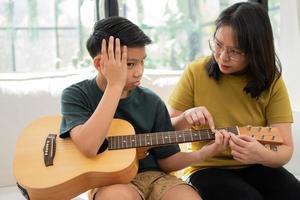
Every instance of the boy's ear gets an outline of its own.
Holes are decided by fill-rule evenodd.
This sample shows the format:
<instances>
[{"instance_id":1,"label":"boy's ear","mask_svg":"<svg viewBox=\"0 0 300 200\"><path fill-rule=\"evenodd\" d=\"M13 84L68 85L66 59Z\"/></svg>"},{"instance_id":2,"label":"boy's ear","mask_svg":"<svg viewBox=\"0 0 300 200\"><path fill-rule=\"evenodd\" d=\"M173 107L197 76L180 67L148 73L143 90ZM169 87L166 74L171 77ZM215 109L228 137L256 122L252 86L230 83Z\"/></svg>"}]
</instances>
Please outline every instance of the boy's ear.
<instances>
[{"instance_id":1,"label":"boy's ear","mask_svg":"<svg viewBox=\"0 0 300 200\"><path fill-rule=\"evenodd\" d=\"M98 54L95 58L94 56L93 62L95 67L97 71L99 71L101 66L101 54Z\"/></svg>"}]
</instances>

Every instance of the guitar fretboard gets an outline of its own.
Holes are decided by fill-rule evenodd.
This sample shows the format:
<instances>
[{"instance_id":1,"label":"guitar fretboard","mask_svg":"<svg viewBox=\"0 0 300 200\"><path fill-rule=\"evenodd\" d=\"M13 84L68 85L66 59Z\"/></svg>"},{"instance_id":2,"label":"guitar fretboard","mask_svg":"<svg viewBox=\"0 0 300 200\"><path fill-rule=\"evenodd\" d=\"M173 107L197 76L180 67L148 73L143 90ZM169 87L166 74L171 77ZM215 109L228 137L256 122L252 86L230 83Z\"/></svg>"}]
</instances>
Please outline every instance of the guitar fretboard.
<instances>
[{"instance_id":1,"label":"guitar fretboard","mask_svg":"<svg viewBox=\"0 0 300 200\"><path fill-rule=\"evenodd\" d=\"M183 143L199 141L203 141L212 140L215 138L214 133L209 129L202 130L194 130L174 131L164 132L148 133L133 135L128 135L112 136L108 137L108 149L111 150L123 149L143 147L159 146L163 145ZM229 127L224 129L238 135L238 131L236 127Z\"/></svg>"}]
</instances>

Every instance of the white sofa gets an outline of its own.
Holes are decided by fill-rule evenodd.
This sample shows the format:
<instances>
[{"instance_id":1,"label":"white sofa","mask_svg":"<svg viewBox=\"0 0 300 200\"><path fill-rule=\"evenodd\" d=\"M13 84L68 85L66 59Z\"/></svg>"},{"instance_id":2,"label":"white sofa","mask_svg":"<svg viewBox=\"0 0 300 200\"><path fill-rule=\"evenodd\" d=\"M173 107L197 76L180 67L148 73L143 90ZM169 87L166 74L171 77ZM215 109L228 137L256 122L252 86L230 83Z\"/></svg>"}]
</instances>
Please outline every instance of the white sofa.
<instances>
[{"instance_id":1,"label":"white sofa","mask_svg":"<svg viewBox=\"0 0 300 200\"><path fill-rule=\"evenodd\" d=\"M63 89L71 84L96 75L91 70L84 70L68 74L64 73L58 74L33 76L31 75L21 76L12 75L15 77L4 75L0 75L0 101L1 109L0 122L1 128L0 153L1 157L0 162L0 199L24 199L16 188L12 170L12 165L14 150L17 138L21 130L30 122L44 115L56 115L60 113L60 94ZM150 88L159 94L163 100L166 100L177 81L181 72L157 72L146 71L145 75L142 82L143 86ZM295 151L292 159L286 167L293 173L299 177L300 173L300 147L295 145ZM295 144L299 144L300 140L300 112L294 112L294 120L293 135ZM84 194L75 199L87 199L86 195Z\"/></svg>"}]
</instances>

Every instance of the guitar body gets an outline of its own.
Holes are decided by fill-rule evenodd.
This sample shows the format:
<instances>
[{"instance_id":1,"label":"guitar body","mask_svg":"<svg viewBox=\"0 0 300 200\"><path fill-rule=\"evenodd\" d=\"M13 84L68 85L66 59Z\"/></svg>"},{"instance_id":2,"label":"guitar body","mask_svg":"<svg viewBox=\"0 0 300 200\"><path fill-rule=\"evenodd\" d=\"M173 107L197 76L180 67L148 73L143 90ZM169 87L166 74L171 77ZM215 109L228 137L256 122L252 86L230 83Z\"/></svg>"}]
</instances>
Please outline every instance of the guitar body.
<instances>
[{"instance_id":1,"label":"guitar body","mask_svg":"<svg viewBox=\"0 0 300 200\"><path fill-rule=\"evenodd\" d=\"M19 185L25 189L30 199L36 200L49 199L55 200L70 199L92 188L104 186L119 183L127 183L131 181L137 173L138 165L136 149L126 149L111 151L106 151L92 158L88 158L83 155L72 142L70 138L66 139L62 139L57 135L56 142L56 150L53 165L46 167L44 163L43 150L45 141L49 133L58 134L61 120L60 116L52 116L39 119L28 125L22 132L17 141L13 164L13 173ZM134 128L126 121L118 119L114 119L109 131L109 136L113 136L117 133L119 135L129 135L134 134Z\"/></svg>"}]
</instances>

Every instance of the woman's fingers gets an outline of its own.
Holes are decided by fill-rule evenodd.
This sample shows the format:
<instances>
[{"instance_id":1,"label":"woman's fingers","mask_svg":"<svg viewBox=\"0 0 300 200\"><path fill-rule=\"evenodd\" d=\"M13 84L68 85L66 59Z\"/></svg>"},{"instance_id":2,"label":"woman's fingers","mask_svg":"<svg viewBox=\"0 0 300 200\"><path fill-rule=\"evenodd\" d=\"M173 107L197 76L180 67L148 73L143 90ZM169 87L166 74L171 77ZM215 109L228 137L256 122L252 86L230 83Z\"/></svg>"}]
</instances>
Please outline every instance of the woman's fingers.
<instances>
[{"instance_id":1,"label":"woman's fingers","mask_svg":"<svg viewBox=\"0 0 300 200\"><path fill-rule=\"evenodd\" d=\"M204 107L202 107L203 111L204 112L202 112L209 126L209 128L213 130L214 128L215 130L215 127L212 115L210 114L208 110Z\"/></svg>"},{"instance_id":2,"label":"woman's fingers","mask_svg":"<svg viewBox=\"0 0 300 200\"><path fill-rule=\"evenodd\" d=\"M193 113L192 111L190 115L193 122L193 125L201 125L202 124L196 112L194 110Z\"/></svg>"},{"instance_id":3,"label":"woman's fingers","mask_svg":"<svg viewBox=\"0 0 300 200\"><path fill-rule=\"evenodd\" d=\"M211 115L205 107L198 107L190 109L186 111L185 112L185 117L189 124L194 125L203 125L208 124L209 128L213 129L215 128L214 125L213 119Z\"/></svg>"},{"instance_id":4,"label":"woman's fingers","mask_svg":"<svg viewBox=\"0 0 300 200\"><path fill-rule=\"evenodd\" d=\"M197 121L198 125L202 125L206 124L206 119L204 115L202 110L199 109L195 109L195 116L197 117Z\"/></svg>"}]
</instances>

